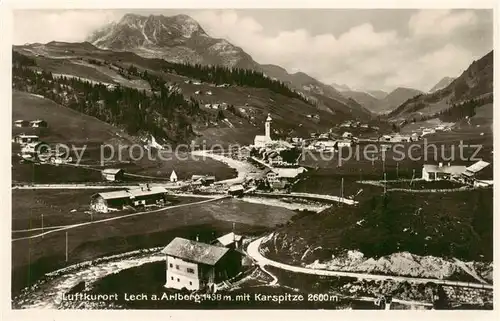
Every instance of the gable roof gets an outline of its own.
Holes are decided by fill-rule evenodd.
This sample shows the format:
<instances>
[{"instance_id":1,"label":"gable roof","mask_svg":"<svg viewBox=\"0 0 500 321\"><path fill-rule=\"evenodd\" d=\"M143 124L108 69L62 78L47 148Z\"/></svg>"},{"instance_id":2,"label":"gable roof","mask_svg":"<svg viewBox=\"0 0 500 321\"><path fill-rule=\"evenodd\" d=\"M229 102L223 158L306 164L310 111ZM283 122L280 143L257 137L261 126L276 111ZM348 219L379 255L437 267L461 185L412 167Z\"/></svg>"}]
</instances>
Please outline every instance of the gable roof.
<instances>
[{"instance_id":1,"label":"gable roof","mask_svg":"<svg viewBox=\"0 0 500 321\"><path fill-rule=\"evenodd\" d=\"M151 195L167 193L167 190L163 187L158 187L160 186L156 187L151 187L148 189L139 188L133 189L128 190L128 194L129 193L131 197L138 197Z\"/></svg>"},{"instance_id":2,"label":"gable roof","mask_svg":"<svg viewBox=\"0 0 500 321\"><path fill-rule=\"evenodd\" d=\"M104 192L95 194L94 197L97 196L99 196L106 200L111 199L129 198L130 196L127 190L119 190L121 191Z\"/></svg>"},{"instance_id":3,"label":"gable roof","mask_svg":"<svg viewBox=\"0 0 500 321\"><path fill-rule=\"evenodd\" d=\"M124 171L122 169L112 168L107 168L102 171L104 175L105 174L111 174L115 175L119 173L120 171Z\"/></svg>"},{"instance_id":4,"label":"gable roof","mask_svg":"<svg viewBox=\"0 0 500 321\"><path fill-rule=\"evenodd\" d=\"M170 176L170 178L177 178L177 173L176 175L175 170L173 170Z\"/></svg>"},{"instance_id":5,"label":"gable roof","mask_svg":"<svg viewBox=\"0 0 500 321\"><path fill-rule=\"evenodd\" d=\"M228 248L216 246L204 243L194 241L178 237L177 237L169 243L161 252L167 255L172 256L194 262L209 265L215 265L229 250Z\"/></svg>"},{"instance_id":6,"label":"gable roof","mask_svg":"<svg viewBox=\"0 0 500 321\"><path fill-rule=\"evenodd\" d=\"M143 196L159 194L168 192L165 188L161 187L153 187L148 189L150 190L140 188L125 190L114 191L108 192L95 193L93 197L100 196L104 199L108 200L109 199L132 198Z\"/></svg>"},{"instance_id":7,"label":"gable roof","mask_svg":"<svg viewBox=\"0 0 500 321\"><path fill-rule=\"evenodd\" d=\"M481 160L466 168L466 170L464 173L465 175L470 176L471 176L478 172L482 170L486 167L490 165L490 163L486 162Z\"/></svg>"},{"instance_id":8,"label":"gable roof","mask_svg":"<svg viewBox=\"0 0 500 321\"><path fill-rule=\"evenodd\" d=\"M294 178L300 174L306 171L307 170L303 167L300 167L296 168L274 168L273 170L279 177L288 178Z\"/></svg>"},{"instance_id":9,"label":"gable roof","mask_svg":"<svg viewBox=\"0 0 500 321\"><path fill-rule=\"evenodd\" d=\"M230 232L230 233L224 235L216 239L224 246L226 246L233 243L233 242L237 242L241 240L243 236L235 234L234 232Z\"/></svg>"},{"instance_id":10,"label":"gable roof","mask_svg":"<svg viewBox=\"0 0 500 321\"><path fill-rule=\"evenodd\" d=\"M466 166L458 165L450 165L452 166L444 165L440 167L439 166L439 165L430 164L426 164L422 167L428 172L435 172L451 174L456 175L461 174L466 171Z\"/></svg>"}]
</instances>

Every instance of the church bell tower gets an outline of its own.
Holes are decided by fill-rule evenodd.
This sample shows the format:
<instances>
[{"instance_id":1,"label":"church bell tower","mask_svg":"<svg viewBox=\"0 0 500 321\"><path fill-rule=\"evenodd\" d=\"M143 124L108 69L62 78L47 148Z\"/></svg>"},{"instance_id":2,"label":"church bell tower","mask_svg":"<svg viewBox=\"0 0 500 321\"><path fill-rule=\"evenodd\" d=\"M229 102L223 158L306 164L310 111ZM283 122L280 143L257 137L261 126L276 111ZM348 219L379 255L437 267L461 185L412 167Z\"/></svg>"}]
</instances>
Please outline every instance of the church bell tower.
<instances>
[{"instance_id":1,"label":"church bell tower","mask_svg":"<svg viewBox=\"0 0 500 321\"><path fill-rule=\"evenodd\" d=\"M269 113L268 115L265 124L265 135L270 141L271 137L271 125L272 119Z\"/></svg>"}]
</instances>

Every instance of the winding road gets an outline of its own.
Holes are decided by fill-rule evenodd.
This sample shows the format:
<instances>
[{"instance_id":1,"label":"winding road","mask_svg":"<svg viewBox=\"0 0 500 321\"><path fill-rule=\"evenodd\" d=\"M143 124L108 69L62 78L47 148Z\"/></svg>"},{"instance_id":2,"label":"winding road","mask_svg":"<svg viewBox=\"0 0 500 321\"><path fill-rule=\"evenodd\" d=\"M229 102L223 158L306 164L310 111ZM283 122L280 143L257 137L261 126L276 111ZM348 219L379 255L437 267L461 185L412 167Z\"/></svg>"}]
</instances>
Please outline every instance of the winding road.
<instances>
[{"instance_id":1,"label":"winding road","mask_svg":"<svg viewBox=\"0 0 500 321\"><path fill-rule=\"evenodd\" d=\"M262 242L266 237L261 237L248 245L247 249L247 253L260 267L269 266L292 272L313 275L339 277L349 277L364 280L389 280L401 282L418 283L423 283L423 284L431 282L438 284L450 286L465 287L493 290L493 285L487 284L463 282L459 281L452 281L439 279L423 278L400 276L395 276L375 274L352 272L313 269L290 265L271 260L263 256L260 252L260 246Z\"/></svg>"}]
</instances>

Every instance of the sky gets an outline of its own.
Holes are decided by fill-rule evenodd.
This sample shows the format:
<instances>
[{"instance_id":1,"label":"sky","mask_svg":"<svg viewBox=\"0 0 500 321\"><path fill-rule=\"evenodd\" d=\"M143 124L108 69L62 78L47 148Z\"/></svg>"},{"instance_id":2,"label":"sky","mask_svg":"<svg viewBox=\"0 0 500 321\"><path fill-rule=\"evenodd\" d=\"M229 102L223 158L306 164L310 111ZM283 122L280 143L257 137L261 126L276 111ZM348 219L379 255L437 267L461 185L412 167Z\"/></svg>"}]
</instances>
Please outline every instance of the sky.
<instances>
[{"instance_id":1,"label":"sky","mask_svg":"<svg viewBox=\"0 0 500 321\"><path fill-rule=\"evenodd\" d=\"M133 9L129 10L18 10L14 12L13 44L44 43L54 40L73 42L83 41L91 32L109 22L118 20L126 13L175 15L180 13L187 14L196 20L211 37L223 38L240 47L253 57L258 63L279 65L291 73L300 71L308 74L327 84L345 84L356 90L381 90L390 91L398 87L407 87L427 91L445 76L457 77L475 60L480 58L493 49L493 10L381 9L267 9L209 10L142 10Z\"/></svg>"}]
</instances>

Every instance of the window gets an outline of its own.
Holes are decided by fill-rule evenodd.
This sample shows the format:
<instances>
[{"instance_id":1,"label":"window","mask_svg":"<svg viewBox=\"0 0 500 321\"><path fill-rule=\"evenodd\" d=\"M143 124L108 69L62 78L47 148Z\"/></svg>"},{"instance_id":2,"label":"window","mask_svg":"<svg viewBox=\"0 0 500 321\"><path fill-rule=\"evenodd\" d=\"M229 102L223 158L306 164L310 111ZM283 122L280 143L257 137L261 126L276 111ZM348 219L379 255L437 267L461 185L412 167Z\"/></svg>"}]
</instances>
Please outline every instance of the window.
<instances>
[{"instance_id":1,"label":"window","mask_svg":"<svg viewBox=\"0 0 500 321\"><path fill-rule=\"evenodd\" d=\"M192 282L190 280L189 284L192 285Z\"/></svg>"},{"instance_id":2,"label":"window","mask_svg":"<svg viewBox=\"0 0 500 321\"><path fill-rule=\"evenodd\" d=\"M171 277L171 281L172 280L175 278Z\"/></svg>"},{"instance_id":3,"label":"window","mask_svg":"<svg viewBox=\"0 0 500 321\"><path fill-rule=\"evenodd\" d=\"M176 265L176 269L180 270L179 269L179 265Z\"/></svg>"},{"instance_id":4,"label":"window","mask_svg":"<svg viewBox=\"0 0 500 321\"><path fill-rule=\"evenodd\" d=\"M170 262L169 267L172 268L173 266L172 262L171 264Z\"/></svg>"},{"instance_id":5,"label":"window","mask_svg":"<svg viewBox=\"0 0 500 321\"><path fill-rule=\"evenodd\" d=\"M179 278L177 278L177 282L180 282Z\"/></svg>"},{"instance_id":6,"label":"window","mask_svg":"<svg viewBox=\"0 0 500 321\"><path fill-rule=\"evenodd\" d=\"M187 272L190 273L194 274L194 269L191 268L187 268Z\"/></svg>"}]
</instances>

